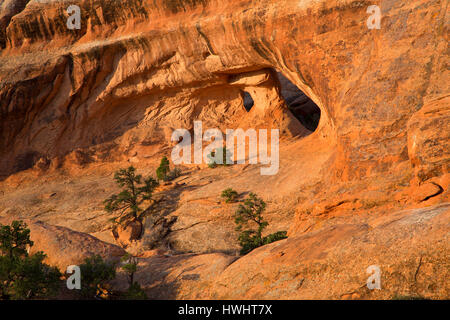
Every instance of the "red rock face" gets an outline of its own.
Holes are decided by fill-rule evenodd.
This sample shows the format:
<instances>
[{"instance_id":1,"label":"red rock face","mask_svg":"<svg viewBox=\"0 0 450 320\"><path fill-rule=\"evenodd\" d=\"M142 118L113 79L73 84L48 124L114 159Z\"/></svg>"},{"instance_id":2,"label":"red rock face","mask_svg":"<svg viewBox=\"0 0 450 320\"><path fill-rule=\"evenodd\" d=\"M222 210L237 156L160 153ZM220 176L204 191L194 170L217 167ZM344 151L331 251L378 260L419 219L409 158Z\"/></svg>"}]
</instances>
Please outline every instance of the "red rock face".
<instances>
[{"instance_id":1,"label":"red rock face","mask_svg":"<svg viewBox=\"0 0 450 320\"><path fill-rule=\"evenodd\" d=\"M448 93L448 71L445 67L446 34L447 22L443 5L432 1L399 2L394 5L382 4L383 19L380 31L366 28L367 13L364 2L306 2L278 1L272 4L254 2L250 8L246 1L230 1L223 3L213 1L197 2L193 6L175 2L126 1L119 4L115 1L75 2L82 10L82 29L71 31L65 25L65 8L58 3L40 3L31 1L24 10L13 14L6 29L6 49L2 51L1 78L2 142L2 175L33 166L39 158L63 156L78 148L105 147L118 144L127 148L126 132L142 141L148 138L137 127L156 130L165 127L189 126L194 118L200 118L214 125L222 121L221 112L227 113L224 120L236 125L235 114L242 117L241 98L237 93L245 84L235 84L234 75L265 68L276 68L308 95L322 110L320 133L330 147L337 150L335 161L330 166L336 178L348 180L385 172L396 162L408 160L407 123L414 113L437 100L442 100ZM254 98L273 99L274 103L265 103L269 109L279 108L275 98L266 97L263 88ZM440 172L447 170L439 161Z\"/></svg>"},{"instance_id":2,"label":"red rock face","mask_svg":"<svg viewBox=\"0 0 450 320\"><path fill-rule=\"evenodd\" d=\"M126 0L71 1L81 8L81 30L68 30L66 4L56 1L42 3L33 0L20 2L2 1L0 19L0 155L0 176L5 186L14 185L16 174L23 173L30 184L39 174L79 169L105 163L142 161L141 154L151 154L170 146L170 133L177 128L193 129L193 120L203 120L205 128L280 128L282 138L281 174L269 179L238 174L232 177L242 186L252 186L272 196L273 191L263 191L272 185L278 196L291 198L294 192L302 194L295 205L279 199L283 210L294 211L288 223L274 217L274 223L284 226L292 237L317 230L337 217L350 217L383 206L420 206L448 202L449 132L448 8L445 1L423 0L378 1L382 15L381 29L369 29L367 25L369 1L205 0L200 1ZM286 80L277 77L277 71L297 87L320 108L320 123L313 133L298 120L283 97ZM212 293L211 297L247 297L261 298L263 288L238 292ZM244 109L243 92L248 92L254 100L254 107L248 112ZM182 234L174 236L173 242L190 241L191 235ZM294 256L296 245L288 239L285 249ZM191 216L178 222L180 230L191 223ZM405 244L397 252L411 255L413 250ZM185 247L195 247L195 252L208 252L206 248L189 244ZM341 297L347 287L338 293L330 291L328 297ZM339 252L336 259L348 259L347 253ZM434 238L423 245L432 249ZM297 261L293 258L285 263L294 266ZM298 297L317 297L312 293ZM358 228L348 233L361 234ZM288 297L289 291L276 297ZM223 251L231 249L221 244ZM257 271L247 270L250 276Z\"/></svg>"}]
</instances>

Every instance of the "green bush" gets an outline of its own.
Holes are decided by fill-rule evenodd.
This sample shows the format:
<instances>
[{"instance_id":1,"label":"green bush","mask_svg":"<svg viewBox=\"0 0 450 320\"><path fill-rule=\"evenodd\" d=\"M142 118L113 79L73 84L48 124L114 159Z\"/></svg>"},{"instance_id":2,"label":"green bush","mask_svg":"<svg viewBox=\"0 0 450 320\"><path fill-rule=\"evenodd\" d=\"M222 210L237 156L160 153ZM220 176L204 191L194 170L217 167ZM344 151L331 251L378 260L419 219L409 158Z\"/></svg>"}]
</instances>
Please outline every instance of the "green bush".
<instances>
[{"instance_id":1,"label":"green bush","mask_svg":"<svg viewBox=\"0 0 450 320\"><path fill-rule=\"evenodd\" d=\"M279 231L264 237L262 235L264 229L268 226L268 222L264 221L262 214L265 211L266 205L262 199L258 198L256 194L250 193L248 198L244 200L244 204L240 204L235 214L235 222L237 225L236 230L241 232L238 239L241 246L241 251L239 252L243 255L250 252L256 248L266 244L272 243L272 242L287 238L286 231ZM256 230L250 226L250 224L256 225Z\"/></svg>"},{"instance_id":2,"label":"green bush","mask_svg":"<svg viewBox=\"0 0 450 320\"><path fill-rule=\"evenodd\" d=\"M142 176L135 173L136 169L131 166L127 169L121 169L114 174L114 179L120 187L126 187L119 194L115 194L104 201L106 212L120 212L119 218L119 222L122 222L130 218L136 219L140 218L139 214L143 211L140 206L143 202L152 198L153 190L160 184L150 176L142 181Z\"/></svg>"},{"instance_id":3,"label":"green bush","mask_svg":"<svg viewBox=\"0 0 450 320\"><path fill-rule=\"evenodd\" d=\"M234 190L232 188L228 188L224 190L223 190L221 194L221 196L225 201L226 203L235 202L238 196L238 193Z\"/></svg>"},{"instance_id":4,"label":"green bush","mask_svg":"<svg viewBox=\"0 0 450 320\"><path fill-rule=\"evenodd\" d=\"M114 263L105 261L103 259L100 255L95 255L85 259L83 264L80 265L81 279L81 288L80 292L83 297L88 299L92 299L100 296L104 291L108 292L107 283L115 278L116 274L116 266Z\"/></svg>"},{"instance_id":5,"label":"green bush","mask_svg":"<svg viewBox=\"0 0 450 320\"><path fill-rule=\"evenodd\" d=\"M33 247L33 243L30 239L30 231L22 221L13 221L11 226L0 225L0 249L1 253L0 260L0 299L19 299L42 298L56 294L61 284L61 275L57 268L48 266L49 265L42 263L46 256L42 251L29 256L27 248Z\"/></svg>"},{"instance_id":6,"label":"green bush","mask_svg":"<svg viewBox=\"0 0 450 320\"><path fill-rule=\"evenodd\" d=\"M287 238L287 232L285 231L278 231L274 233L267 236L263 238L263 245L268 244Z\"/></svg>"},{"instance_id":7,"label":"green bush","mask_svg":"<svg viewBox=\"0 0 450 320\"><path fill-rule=\"evenodd\" d=\"M225 147L221 148L218 148L211 152L208 156L209 161L207 165L211 168L215 168L220 165L221 166L229 166L229 165L234 162L232 161L230 151ZM220 153L221 151L222 155L222 163L216 163L218 162L214 159L216 154L216 153Z\"/></svg>"}]
</instances>

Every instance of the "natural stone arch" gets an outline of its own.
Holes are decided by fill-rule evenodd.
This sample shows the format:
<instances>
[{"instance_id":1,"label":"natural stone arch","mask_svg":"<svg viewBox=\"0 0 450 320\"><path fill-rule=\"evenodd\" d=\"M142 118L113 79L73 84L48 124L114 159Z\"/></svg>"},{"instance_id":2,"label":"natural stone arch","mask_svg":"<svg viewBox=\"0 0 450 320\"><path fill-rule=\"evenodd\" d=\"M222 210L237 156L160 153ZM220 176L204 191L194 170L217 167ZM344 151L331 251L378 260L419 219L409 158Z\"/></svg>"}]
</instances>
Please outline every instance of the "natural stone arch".
<instances>
[{"instance_id":1,"label":"natural stone arch","mask_svg":"<svg viewBox=\"0 0 450 320\"><path fill-rule=\"evenodd\" d=\"M277 72L277 74L281 89L281 94L287 105L289 109L300 122L309 130L313 132L317 129L321 115L321 111L317 104L304 93L293 83L288 79L280 72Z\"/></svg>"}]
</instances>

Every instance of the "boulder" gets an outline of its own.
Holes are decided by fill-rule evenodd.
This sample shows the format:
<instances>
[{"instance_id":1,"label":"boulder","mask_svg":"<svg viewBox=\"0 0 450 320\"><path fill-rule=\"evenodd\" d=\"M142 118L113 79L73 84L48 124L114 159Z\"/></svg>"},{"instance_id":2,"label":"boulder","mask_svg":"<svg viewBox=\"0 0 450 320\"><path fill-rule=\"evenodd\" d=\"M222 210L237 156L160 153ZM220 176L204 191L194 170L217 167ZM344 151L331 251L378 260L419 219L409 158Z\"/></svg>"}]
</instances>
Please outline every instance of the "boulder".
<instances>
[{"instance_id":1,"label":"boulder","mask_svg":"<svg viewBox=\"0 0 450 320\"><path fill-rule=\"evenodd\" d=\"M113 234L118 244L125 248L129 246L132 242L137 240L141 237L143 230L143 224L139 221L135 220L127 223L123 225L119 225L118 227L114 229Z\"/></svg>"},{"instance_id":2,"label":"boulder","mask_svg":"<svg viewBox=\"0 0 450 320\"><path fill-rule=\"evenodd\" d=\"M27 219L22 219L30 230L30 237L34 244L31 249L31 254L42 250L47 256L45 260L48 264L58 267L61 272L65 272L68 266L73 265L78 265L84 262L84 259L99 254L104 259L117 262L126 253L123 249L115 245L104 242L88 234L74 231L64 227L55 226L39 221ZM8 217L9 218L0 218L0 224L9 224L16 219Z\"/></svg>"}]
</instances>

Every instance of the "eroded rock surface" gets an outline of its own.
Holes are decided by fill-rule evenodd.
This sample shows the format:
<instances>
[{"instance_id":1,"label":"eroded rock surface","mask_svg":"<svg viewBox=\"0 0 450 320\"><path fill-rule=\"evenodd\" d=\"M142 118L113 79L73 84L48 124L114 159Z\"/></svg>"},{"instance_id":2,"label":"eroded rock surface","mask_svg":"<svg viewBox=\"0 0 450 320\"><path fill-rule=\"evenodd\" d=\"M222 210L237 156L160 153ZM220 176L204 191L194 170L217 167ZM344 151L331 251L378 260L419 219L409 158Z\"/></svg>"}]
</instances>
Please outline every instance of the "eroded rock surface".
<instances>
[{"instance_id":1,"label":"eroded rock surface","mask_svg":"<svg viewBox=\"0 0 450 320\"><path fill-rule=\"evenodd\" d=\"M433 207L388 213L380 217L336 223L311 233L292 237L256 250L235 262L222 273L214 285L213 298L224 299L237 297L251 299L389 299L403 296L436 299L450 296L450 286L448 281L450 261L449 242L449 221L450 207L448 203ZM381 269L381 290L369 290L366 284L371 273L366 273L367 268L374 265Z\"/></svg>"},{"instance_id":2,"label":"eroded rock surface","mask_svg":"<svg viewBox=\"0 0 450 320\"><path fill-rule=\"evenodd\" d=\"M82 30L70 30L65 27L64 3L32 1L9 21L6 31L7 45L1 54L2 166L3 175L31 167L41 158L55 159L82 147L85 159L80 162L103 161L112 158L123 159L123 154L134 150L136 143L160 143L165 140L163 127L191 127L193 118L203 120L211 126L232 127L260 116L257 112L245 113L240 90L246 81L236 83L235 76L272 67L280 71L315 102L321 110L320 137L338 152L330 164L330 172L340 179L353 179L385 172L407 157L407 122L416 111L448 96L448 71L446 61L448 17L445 3L428 0L415 1L382 2L383 22L381 30L371 30L366 27L368 1L279 1L271 3L256 1L249 7L247 1L205 2L173 6L163 1L83 1L73 1L83 9ZM290 116L280 103L264 93L268 90L256 85L253 100L263 101L268 117L280 125L290 127L285 118ZM419 148L414 151L425 155L428 150Z\"/></svg>"}]
</instances>

